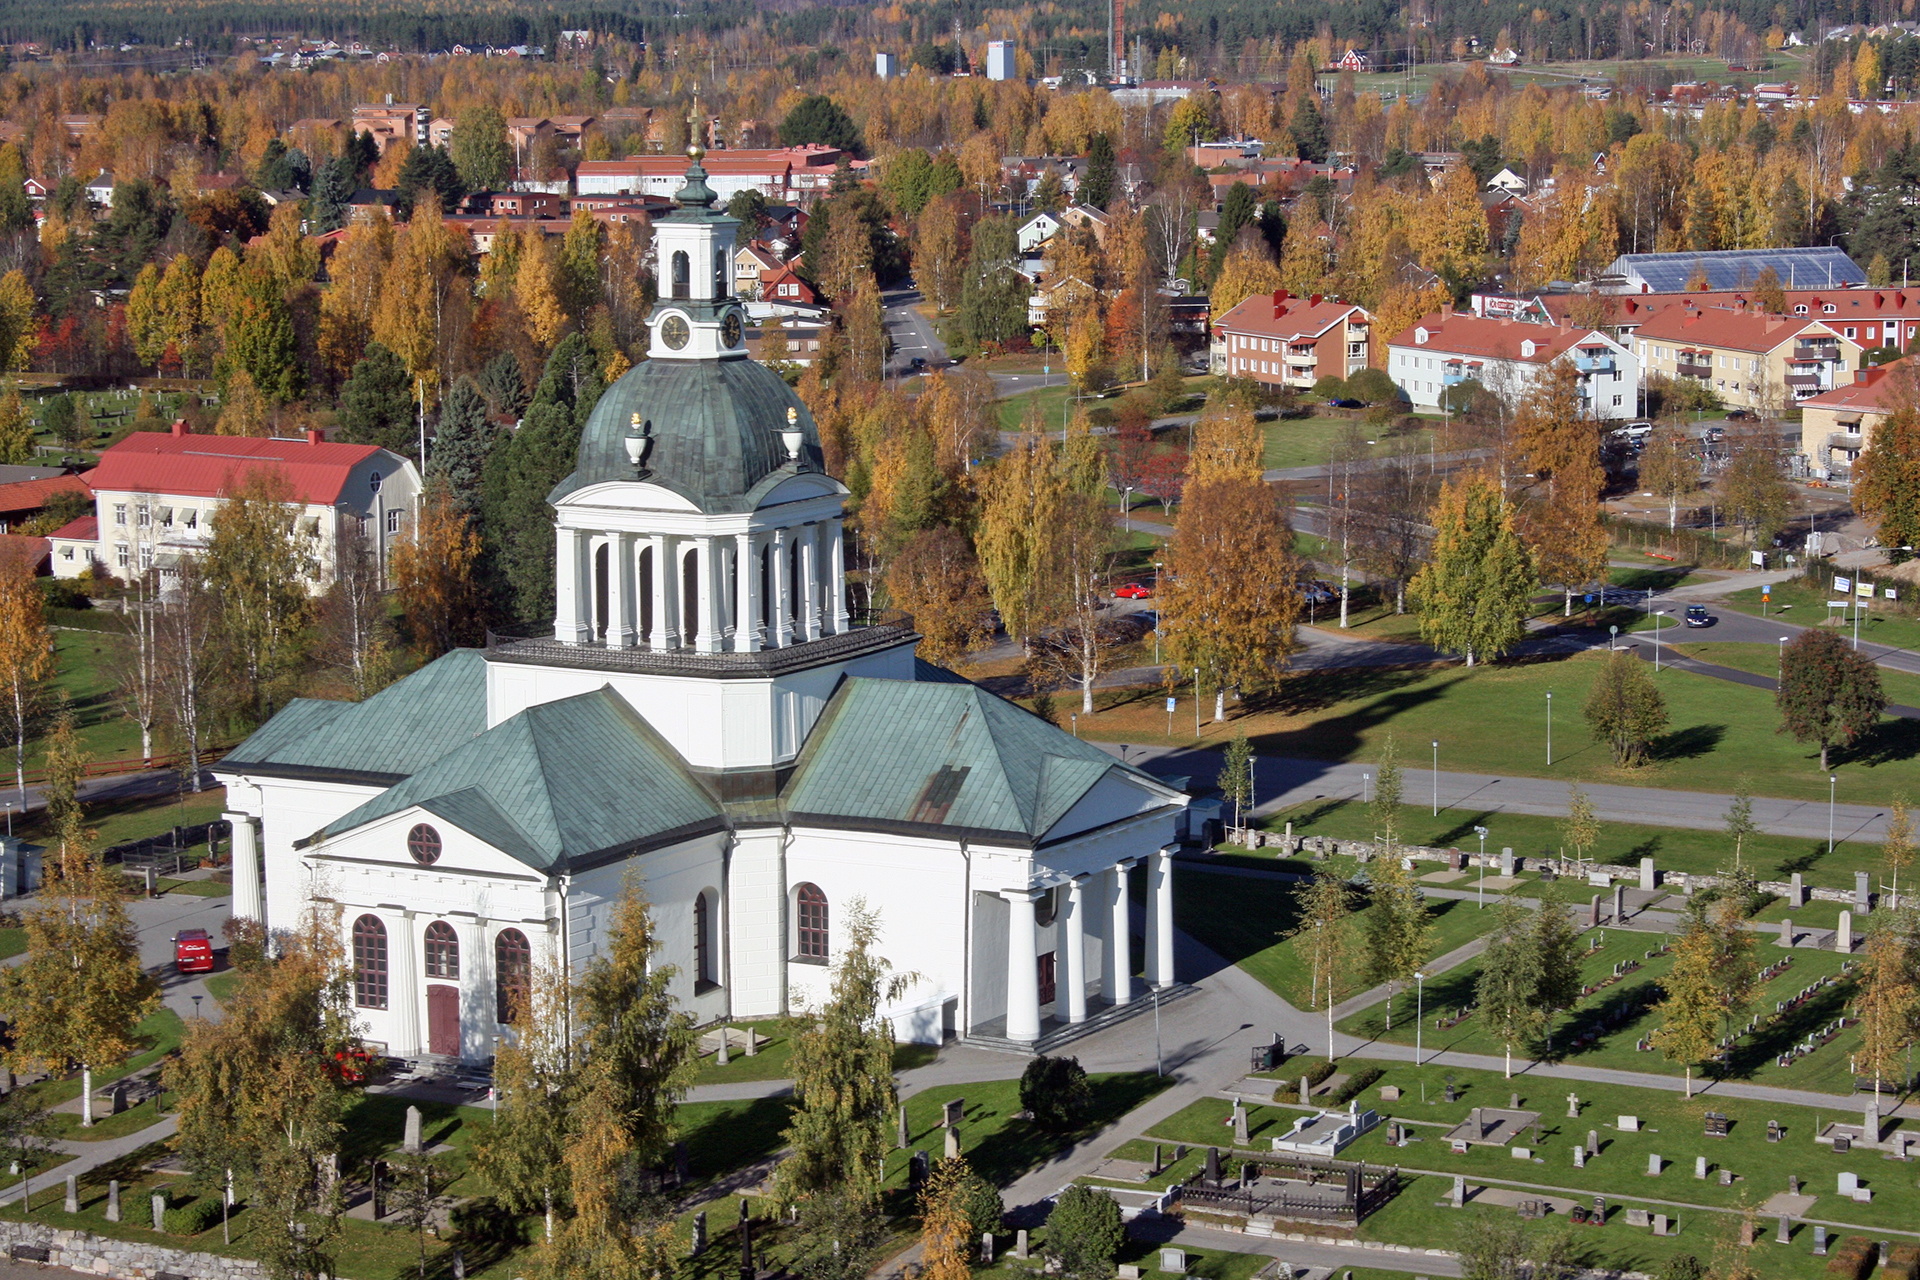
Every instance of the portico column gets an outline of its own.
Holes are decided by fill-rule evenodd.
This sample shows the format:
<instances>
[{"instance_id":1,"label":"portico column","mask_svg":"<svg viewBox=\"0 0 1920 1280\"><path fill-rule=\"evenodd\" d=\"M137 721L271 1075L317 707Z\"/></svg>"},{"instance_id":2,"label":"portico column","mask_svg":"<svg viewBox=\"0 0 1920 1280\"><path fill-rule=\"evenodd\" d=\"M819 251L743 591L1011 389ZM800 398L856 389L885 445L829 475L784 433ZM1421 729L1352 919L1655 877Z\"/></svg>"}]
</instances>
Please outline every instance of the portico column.
<instances>
[{"instance_id":1,"label":"portico column","mask_svg":"<svg viewBox=\"0 0 1920 1280\"><path fill-rule=\"evenodd\" d=\"M1040 1027L1035 899L1031 890L1005 891L1004 896L1009 905L1007 994L1006 1003L1006 1038L1018 1042L1031 1043L1039 1039Z\"/></svg>"},{"instance_id":2,"label":"portico column","mask_svg":"<svg viewBox=\"0 0 1920 1280\"><path fill-rule=\"evenodd\" d=\"M1086 1021L1086 979L1085 915L1087 904L1082 879L1076 877L1065 885L1062 942L1056 949L1056 992L1064 992L1065 1019L1070 1025ZM1056 996L1056 1010L1062 1008Z\"/></svg>"},{"instance_id":3,"label":"portico column","mask_svg":"<svg viewBox=\"0 0 1920 1280\"><path fill-rule=\"evenodd\" d=\"M461 1033L460 1056L465 1057L484 1057L493 1053L495 1048L496 1001L492 977L492 955L487 936L486 919L455 912L450 917L457 926L460 941Z\"/></svg>"},{"instance_id":4,"label":"portico column","mask_svg":"<svg viewBox=\"0 0 1920 1280\"><path fill-rule=\"evenodd\" d=\"M262 870L257 830L251 817L241 812L228 812L222 816L230 823L232 851L231 873L234 893L232 911L233 916L265 922L264 896L261 878Z\"/></svg>"},{"instance_id":5,"label":"portico column","mask_svg":"<svg viewBox=\"0 0 1920 1280\"><path fill-rule=\"evenodd\" d=\"M1137 859L1120 859L1108 873L1111 883L1108 931L1106 994L1112 1005L1124 1005L1132 999L1130 932L1130 908L1128 876Z\"/></svg>"},{"instance_id":6,"label":"portico column","mask_svg":"<svg viewBox=\"0 0 1920 1280\"><path fill-rule=\"evenodd\" d=\"M652 567L650 588L652 600L652 631L647 640L651 648L658 650L677 647L678 637L675 622L677 615L678 575L672 542L665 534L654 534L649 539Z\"/></svg>"},{"instance_id":7,"label":"portico column","mask_svg":"<svg viewBox=\"0 0 1920 1280\"><path fill-rule=\"evenodd\" d=\"M695 604L696 617L690 621L695 628L693 647L700 653L719 652L720 640L716 609L717 586L715 549L713 539L704 536L695 542L697 593Z\"/></svg>"},{"instance_id":8,"label":"portico column","mask_svg":"<svg viewBox=\"0 0 1920 1280\"><path fill-rule=\"evenodd\" d=\"M848 630L849 624L845 585L845 538L843 520L836 518L830 522L830 539L828 599L832 629L835 634L843 634Z\"/></svg>"},{"instance_id":9,"label":"portico column","mask_svg":"<svg viewBox=\"0 0 1920 1280\"><path fill-rule=\"evenodd\" d=\"M1147 936L1146 959L1148 983L1153 987L1164 988L1174 984L1174 964L1172 894L1173 865L1170 847L1164 847L1152 854L1148 862L1148 897L1146 913Z\"/></svg>"},{"instance_id":10,"label":"portico column","mask_svg":"<svg viewBox=\"0 0 1920 1280\"><path fill-rule=\"evenodd\" d=\"M611 578L614 598L614 621L608 637L609 647L630 648L637 644L636 568L634 548L637 535L623 532L614 534L609 549L609 574Z\"/></svg>"},{"instance_id":11,"label":"portico column","mask_svg":"<svg viewBox=\"0 0 1920 1280\"><path fill-rule=\"evenodd\" d=\"M787 529L776 529L773 534L770 584L772 592L768 610L771 623L770 640L775 647L786 647L792 643L789 559L792 553L790 537Z\"/></svg>"},{"instance_id":12,"label":"portico column","mask_svg":"<svg viewBox=\"0 0 1920 1280\"><path fill-rule=\"evenodd\" d=\"M821 553L818 524L810 524L804 527L801 538L803 609L803 635L806 640L815 640L821 637L820 566Z\"/></svg>"},{"instance_id":13,"label":"portico column","mask_svg":"<svg viewBox=\"0 0 1920 1280\"><path fill-rule=\"evenodd\" d=\"M589 578L591 569L590 530L558 528L556 532L556 609L555 638L566 643L583 644L591 641L593 633L590 611L593 594Z\"/></svg>"},{"instance_id":14,"label":"portico column","mask_svg":"<svg viewBox=\"0 0 1920 1280\"><path fill-rule=\"evenodd\" d=\"M759 566L752 533L740 533L735 536L736 571L735 576L736 598L734 637L734 650L740 652L753 652L761 648L761 632L757 622L756 598L759 590Z\"/></svg>"},{"instance_id":15,"label":"portico column","mask_svg":"<svg viewBox=\"0 0 1920 1280\"><path fill-rule=\"evenodd\" d=\"M388 908L396 913L399 918L389 932L397 936L394 959L389 968L389 995L395 1014L396 1044L392 1047L398 1056L418 1057L422 1050L420 1030L421 975L416 956L414 911L403 908Z\"/></svg>"}]
</instances>

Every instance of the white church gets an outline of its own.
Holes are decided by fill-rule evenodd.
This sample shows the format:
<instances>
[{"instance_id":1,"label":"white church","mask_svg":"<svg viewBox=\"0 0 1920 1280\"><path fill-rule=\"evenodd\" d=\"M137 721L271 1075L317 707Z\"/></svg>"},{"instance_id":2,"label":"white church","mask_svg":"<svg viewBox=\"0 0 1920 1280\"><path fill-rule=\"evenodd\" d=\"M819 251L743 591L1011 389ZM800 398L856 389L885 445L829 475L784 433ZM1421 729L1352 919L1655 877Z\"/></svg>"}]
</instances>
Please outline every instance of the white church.
<instances>
[{"instance_id":1,"label":"white church","mask_svg":"<svg viewBox=\"0 0 1920 1280\"><path fill-rule=\"evenodd\" d=\"M715 211L697 149L675 211L654 224L663 288L650 322L653 354L607 390L585 426L574 472L554 489L558 605L552 635L453 652L363 702L294 701L215 767L233 810L234 913L290 930L316 898L336 909L353 966L353 995L367 1047L398 1057L487 1062L538 962L574 969L595 956L626 877L635 872L652 906L677 999L700 1023L773 1017L823 1003L850 903L861 899L879 916L881 955L915 980L888 1015L900 1040L1043 1048L1138 1010L1148 989L1174 984L1171 855L1187 802L1183 793L915 655L910 621L850 610L844 573L843 486L825 473L812 416L777 374L747 357L741 306L729 291L736 222ZM1142 964L1129 943L1144 916Z\"/></svg>"}]
</instances>

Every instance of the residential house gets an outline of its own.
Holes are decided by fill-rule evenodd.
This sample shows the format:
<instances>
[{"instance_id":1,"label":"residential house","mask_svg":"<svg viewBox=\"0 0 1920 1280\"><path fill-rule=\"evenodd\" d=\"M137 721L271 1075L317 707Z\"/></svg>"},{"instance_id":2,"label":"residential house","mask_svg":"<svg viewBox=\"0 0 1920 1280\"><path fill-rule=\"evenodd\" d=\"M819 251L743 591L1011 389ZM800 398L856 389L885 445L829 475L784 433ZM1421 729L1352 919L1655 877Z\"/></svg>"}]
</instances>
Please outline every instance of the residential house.
<instances>
[{"instance_id":1,"label":"residential house","mask_svg":"<svg viewBox=\"0 0 1920 1280\"><path fill-rule=\"evenodd\" d=\"M1579 372L1579 393L1584 411L1600 420L1630 419L1638 414L1641 363L1634 351L1601 330L1485 318L1455 311L1449 304L1387 340L1387 372L1417 409L1438 410L1446 388L1471 380L1511 402L1521 397L1558 362L1571 362Z\"/></svg>"},{"instance_id":2,"label":"residential house","mask_svg":"<svg viewBox=\"0 0 1920 1280\"><path fill-rule=\"evenodd\" d=\"M1031 254L1047 243L1064 225L1060 217L1052 213L1043 211L1033 215L1020 225L1016 232L1016 241L1019 252L1024 256Z\"/></svg>"},{"instance_id":3,"label":"residential house","mask_svg":"<svg viewBox=\"0 0 1920 1280\"><path fill-rule=\"evenodd\" d=\"M61 494L76 494L91 498L92 490L86 479L80 475L67 473L58 468L9 468L5 471L34 471L46 473L33 478L9 480L0 477L0 534L8 533L20 524L38 515Z\"/></svg>"},{"instance_id":4,"label":"residential house","mask_svg":"<svg viewBox=\"0 0 1920 1280\"><path fill-rule=\"evenodd\" d=\"M409 149L427 141L431 112L424 105L409 103L393 103L389 94L388 100L381 104L364 104L353 107L350 127L355 135L364 134L371 137L382 155L395 145Z\"/></svg>"},{"instance_id":5,"label":"residential house","mask_svg":"<svg viewBox=\"0 0 1920 1280\"><path fill-rule=\"evenodd\" d=\"M1896 368L1914 372L1911 358L1883 365L1855 370L1850 381L1801 402L1801 451L1807 459L1815 479L1849 479L1855 463L1881 425L1898 408L1897 393L1900 381L1892 376Z\"/></svg>"},{"instance_id":6,"label":"residential house","mask_svg":"<svg viewBox=\"0 0 1920 1280\"><path fill-rule=\"evenodd\" d=\"M784 266L780 259L763 247L750 241L737 246L734 255L735 294L743 298L754 299L759 297L762 279L778 274Z\"/></svg>"},{"instance_id":7,"label":"residential house","mask_svg":"<svg viewBox=\"0 0 1920 1280\"><path fill-rule=\"evenodd\" d=\"M1283 289L1245 299L1213 321L1215 366L1225 376L1247 378L1269 385L1309 389L1323 377L1347 378L1368 364L1372 315L1362 307L1319 295L1299 299Z\"/></svg>"},{"instance_id":8,"label":"residential house","mask_svg":"<svg viewBox=\"0 0 1920 1280\"><path fill-rule=\"evenodd\" d=\"M1753 311L1667 309L1640 324L1630 339L1647 375L1695 379L1714 390L1724 404L1773 414L1846 383L1850 370L1859 367L1862 347L1823 321L1775 316Z\"/></svg>"},{"instance_id":9,"label":"residential house","mask_svg":"<svg viewBox=\"0 0 1920 1280\"><path fill-rule=\"evenodd\" d=\"M758 285L758 298L763 301L810 307L818 305L818 297L813 287L797 273L794 263L787 263L761 275Z\"/></svg>"}]
</instances>

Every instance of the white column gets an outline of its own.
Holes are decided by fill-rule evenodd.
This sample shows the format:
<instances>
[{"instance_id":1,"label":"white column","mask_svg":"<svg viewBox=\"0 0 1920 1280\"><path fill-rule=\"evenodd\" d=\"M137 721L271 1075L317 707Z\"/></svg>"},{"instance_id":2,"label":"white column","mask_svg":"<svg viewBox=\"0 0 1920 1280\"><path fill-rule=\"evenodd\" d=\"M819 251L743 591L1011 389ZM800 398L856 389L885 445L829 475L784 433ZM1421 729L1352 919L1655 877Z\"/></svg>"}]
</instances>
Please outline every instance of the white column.
<instances>
[{"instance_id":1,"label":"white column","mask_svg":"<svg viewBox=\"0 0 1920 1280\"><path fill-rule=\"evenodd\" d=\"M609 547L609 573L611 580L613 616L607 639L609 647L631 648L638 642L637 626L635 534L622 532L612 535Z\"/></svg>"},{"instance_id":2,"label":"white column","mask_svg":"<svg viewBox=\"0 0 1920 1280\"><path fill-rule=\"evenodd\" d=\"M711 537L700 537L695 544L697 562L698 590L695 647L701 653L719 653L723 646L722 598L724 586L719 570L721 558L715 539Z\"/></svg>"},{"instance_id":3,"label":"white column","mask_svg":"<svg viewBox=\"0 0 1920 1280\"><path fill-rule=\"evenodd\" d=\"M1148 897L1146 913L1147 935L1146 961L1148 982L1153 987L1164 988L1174 984L1173 906L1172 887L1173 872L1172 847L1168 845L1152 854L1148 863Z\"/></svg>"},{"instance_id":4,"label":"white column","mask_svg":"<svg viewBox=\"0 0 1920 1280\"><path fill-rule=\"evenodd\" d=\"M1130 909L1128 875L1137 859L1122 859L1108 872L1110 878L1106 994L1113 1005L1127 1004L1132 998L1132 984L1130 954Z\"/></svg>"},{"instance_id":5,"label":"white column","mask_svg":"<svg viewBox=\"0 0 1920 1280\"><path fill-rule=\"evenodd\" d=\"M830 539L828 598L832 629L835 634L845 633L850 626L846 601L845 538L843 520L836 518L829 523Z\"/></svg>"},{"instance_id":6,"label":"white column","mask_svg":"<svg viewBox=\"0 0 1920 1280\"><path fill-rule=\"evenodd\" d=\"M1087 901L1082 880L1076 877L1065 886L1060 941L1056 948L1056 1010L1065 1009L1065 1021L1071 1024L1083 1023L1087 1017L1085 919ZM1058 999L1064 994L1064 1006Z\"/></svg>"},{"instance_id":7,"label":"white column","mask_svg":"<svg viewBox=\"0 0 1920 1280\"><path fill-rule=\"evenodd\" d=\"M265 923L265 908L258 832L251 817L241 812L229 812L222 815L231 825L231 874L234 892L231 913L238 918L249 918Z\"/></svg>"},{"instance_id":8,"label":"white column","mask_svg":"<svg viewBox=\"0 0 1920 1280\"><path fill-rule=\"evenodd\" d=\"M776 529L773 534L773 553L770 573L772 593L769 603L769 613L772 624L769 635L771 643L776 647L786 647L792 643L789 558L792 553L790 534L786 529Z\"/></svg>"},{"instance_id":9,"label":"white column","mask_svg":"<svg viewBox=\"0 0 1920 1280\"><path fill-rule=\"evenodd\" d=\"M556 608L555 639L580 645L593 639L590 531L558 527L556 531Z\"/></svg>"},{"instance_id":10,"label":"white column","mask_svg":"<svg viewBox=\"0 0 1920 1280\"><path fill-rule=\"evenodd\" d=\"M450 916L457 928L461 947L460 961L461 1013L461 1054L462 1058L490 1056L495 1050L496 1001L492 975L492 950L486 921L479 916Z\"/></svg>"},{"instance_id":11,"label":"white column","mask_svg":"<svg viewBox=\"0 0 1920 1280\"><path fill-rule=\"evenodd\" d=\"M652 631L648 644L655 649L677 648L680 642L677 623L680 582L674 540L662 534L654 534L650 540L653 570L651 587L653 604Z\"/></svg>"},{"instance_id":12,"label":"white column","mask_svg":"<svg viewBox=\"0 0 1920 1280\"><path fill-rule=\"evenodd\" d=\"M1036 918L1035 901L1031 890L1005 891L1003 895L1009 906L1007 994L1006 1001L1006 1037L1012 1041L1030 1043L1038 1040L1040 1033Z\"/></svg>"},{"instance_id":13,"label":"white column","mask_svg":"<svg viewBox=\"0 0 1920 1280\"><path fill-rule=\"evenodd\" d=\"M799 549L802 559L803 618L802 623L804 640L815 640L821 637L820 564L821 555L820 538L820 527L817 523L804 526Z\"/></svg>"},{"instance_id":14,"label":"white column","mask_svg":"<svg viewBox=\"0 0 1920 1280\"><path fill-rule=\"evenodd\" d=\"M389 998L394 1017L395 1040L389 1049L398 1056L418 1057L423 1049L420 1031L421 973L416 954L414 912L402 909L396 912L398 918L387 921L392 953L389 964Z\"/></svg>"},{"instance_id":15,"label":"white column","mask_svg":"<svg viewBox=\"0 0 1920 1280\"><path fill-rule=\"evenodd\" d=\"M756 617L756 605L759 589L759 567L754 538L749 532L735 535L736 593L734 636L734 650L740 652L754 652L761 647L761 634Z\"/></svg>"}]
</instances>

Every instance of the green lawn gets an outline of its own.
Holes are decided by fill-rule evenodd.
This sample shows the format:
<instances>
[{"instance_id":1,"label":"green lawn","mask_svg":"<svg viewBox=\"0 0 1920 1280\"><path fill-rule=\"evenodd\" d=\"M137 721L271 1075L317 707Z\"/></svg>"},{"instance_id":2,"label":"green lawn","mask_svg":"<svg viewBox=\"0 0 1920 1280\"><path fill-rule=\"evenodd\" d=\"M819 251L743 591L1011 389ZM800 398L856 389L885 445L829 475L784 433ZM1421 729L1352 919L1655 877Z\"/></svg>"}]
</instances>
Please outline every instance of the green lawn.
<instances>
[{"instance_id":1,"label":"green lawn","mask_svg":"<svg viewBox=\"0 0 1920 1280\"><path fill-rule=\"evenodd\" d=\"M1301 1008L1314 1007L1312 972L1293 944L1280 938L1298 922L1292 886L1275 879L1220 875L1182 867L1180 892L1175 896L1176 925L1229 962L1240 966L1283 998ZM1437 958L1493 928L1492 912L1478 910L1472 902L1445 900L1434 902L1433 939L1429 954ZM1356 975L1339 989L1342 999L1365 986L1364 981Z\"/></svg>"},{"instance_id":2,"label":"green lawn","mask_svg":"<svg viewBox=\"0 0 1920 1280\"><path fill-rule=\"evenodd\" d=\"M1312 416L1303 418L1271 420L1262 424L1265 440L1263 464L1268 469L1319 466L1329 462L1337 446L1351 428L1357 427L1368 444L1367 456L1390 456L1407 450L1426 454L1430 444L1442 449L1447 446L1435 438L1440 432L1440 424L1434 423L1406 436L1387 436L1385 427L1345 418Z\"/></svg>"},{"instance_id":3,"label":"green lawn","mask_svg":"<svg viewBox=\"0 0 1920 1280\"><path fill-rule=\"evenodd\" d=\"M695 1083L701 1085L784 1079L791 1076L792 1026L785 1018L750 1024L736 1022L728 1066L719 1066L717 1052L704 1055ZM896 1073L927 1065L938 1055L933 1046L899 1043L894 1049L893 1064ZM767 1040L753 1056L746 1055L742 1047L748 1025Z\"/></svg>"},{"instance_id":4,"label":"green lawn","mask_svg":"<svg viewBox=\"0 0 1920 1280\"><path fill-rule=\"evenodd\" d=\"M1429 803L1402 804L1398 819L1405 844L1478 851L1474 826L1486 826L1488 851L1511 846L1520 857L1565 855L1561 819L1454 807L1433 816ZM1599 840L1587 857L1594 862L1636 866L1643 857L1653 857L1661 871L1713 873L1732 861L1732 843L1723 832L1603 821ZM1880 845L1840 840L1828 856L1825 841L1762 834L1743 843L1742 859L1762 879L1785 879L1800 870L1806 884L1851 889L1855 871L1877 871L1881 862ZM1368 806L1353 798L1308 801L1262 818L1261 826L1276 833L1291 823L1295 836L1325 836L1341 839L1370 839L1376 830ZM1566 885L1568 900L1583 904L1594 891L1583 885ZM1408 789L1417 798L1422 780L1418 770L1408 770ZM1309 871L1317 864L1302 860L1288 869ZM1261 851L1235 850L1235 856L1259 858ZM1471 877L1447 887L1472 889ZM1431 864L1418 864L1420 875L1439 869Z\"/></svg>"},{"instance_id":5,"label":"green lawn","mask_svg":"<svg viewBox=\"0 0 1920 1280\"><path fill-rule=\"evenodd\" d=\"M944 1156L944 1130L939 1126L946 1102L956 1098L965 1099L959 1140L963 1153L974 1169L1002 1187L1063 1152L1146 1102L1173 1082L1149 1072L1089 1074L1093 1100L1086 1117L1075 1130L1064 1133L1047 1132L1017 1117L1022 1110L1017 1079L931 1088L907 1100L909 1148L889 1153L887 1164L889 1186L904 1186L912 1150L924 1150L936 1161Z\"/></svg>"},{"instance_id":6,"label":"green lawn","mask_svg":"<svg viewBox=\"0 0 1920 1280\"><path fill-rule=\"evenodd\" d=\"M116 703L117 638L108 632L61 629L55 632L56 675L51 683L55 699L64 692L74 712L81 739L95 760L137 756L141 748L138 731ZM29 743L26 766L30 771L44 765L44 743Z\"/></svg>"},{"instance_id":7,"label":"green lawn","mask_svg":"<svg viewBox=\"0 0 1920 1280\"><path fill-rule=\"evenodd\" d=\"M1071 389L1064 385L1051 385L1020 392L997 402L1000 430L1019 431L1024 428L1029 408L1037 405L1045 429L1051 432L1063 431L1072 412ZM1062 371L1062 363L1057 358L1053 363L1053 372L1057 377ZM1098 399L1090 399L1080 402L1090 406L1099 403Z\"/></svg>"},{"instance_id":8,"label":"green lawn","mask_svg":"<svg viewBox=\"0 0 1920 1280\"><path fill-rule=\"evenodd\" d=\"M1777 679L1781 655L1780 645L1773 644L1704 641L1673 644L1673 649L1695 659ZM1879 668L1879 676L1887 702L1909 706L1920 706L1920 676Z\"/></svg>"}]
</instances>

